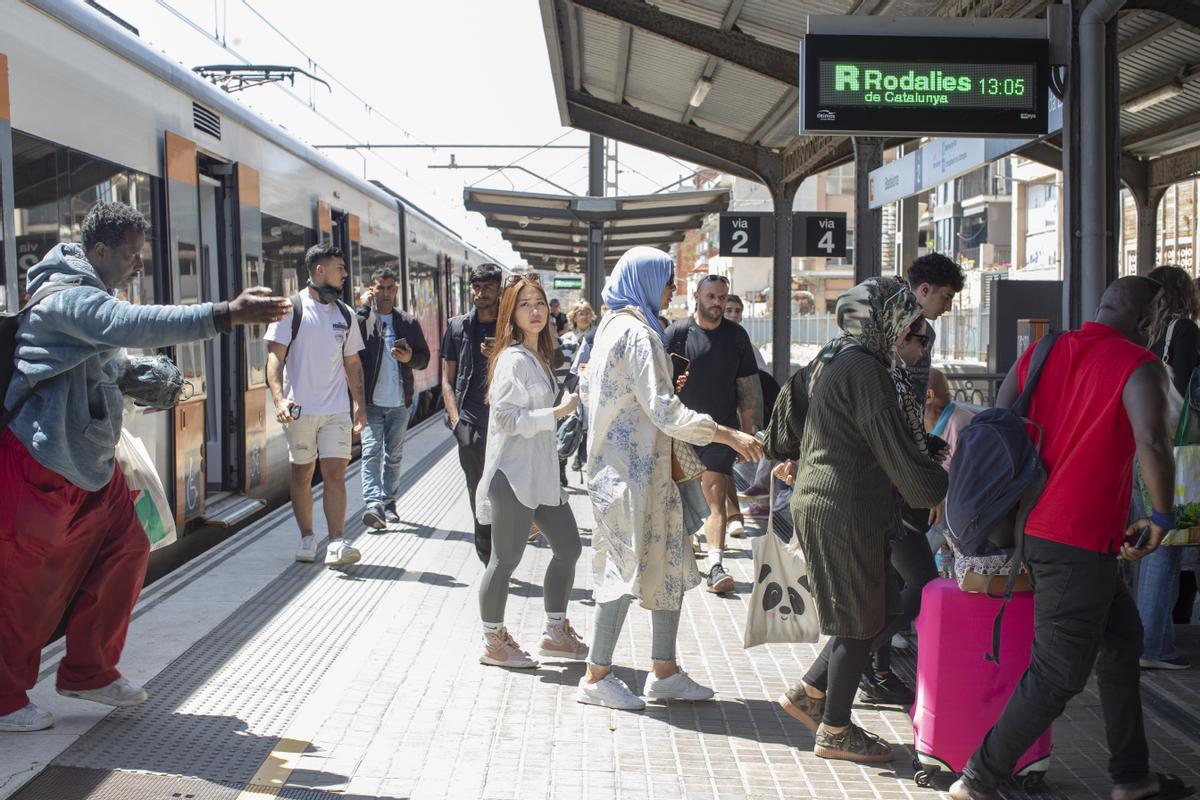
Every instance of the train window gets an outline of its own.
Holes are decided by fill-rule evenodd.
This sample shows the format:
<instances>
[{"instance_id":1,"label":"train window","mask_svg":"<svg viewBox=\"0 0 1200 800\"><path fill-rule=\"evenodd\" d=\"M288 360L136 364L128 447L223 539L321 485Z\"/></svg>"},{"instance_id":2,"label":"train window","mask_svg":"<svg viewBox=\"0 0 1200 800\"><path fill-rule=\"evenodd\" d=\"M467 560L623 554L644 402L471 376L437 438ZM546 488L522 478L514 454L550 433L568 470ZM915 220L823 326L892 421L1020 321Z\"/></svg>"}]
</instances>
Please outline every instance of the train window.
<instances>
[{"instance_id":1,"label":"train window","mask_svg":"<svg viewBox=\"0 0 1200 800\"><path fill-rule=\"evenodd\" d=\"M306 279L303 268L304 254L310 243L315 241L315 233L306 227L263 213L261 217L262 231L262 265L252 259L247 260L248 281L253 274L254 280L246 285L264 285L289 298L298 292ZM252 325L247 329L246 346L248 378L251 385L263 385L266 381L266 346L262 339L266 327Z\"/></svg>"},{"instance_id":2,"label":"train window","mask_svg":"<svg viewBox=\"0 0 1200 800\"><path fill-rule=\"evenodd\" d=\"M13 228L17 252L18 290L25 298L25 275L48 251L61 241L79 241L82 223L91 207L98 201L123 202L138 208L152 225L143 253L144 271L130 285L119 290L118 296L136 303L153 303L155 299L155 242L159 227L154 194L157 190L157 179L121 166L14 130L13 134L14 190Z\"/></svg>"},{"instance_id":3,"label":"train window","mask_svg":"<svg viewBox=\"0 0 1200 800\"><path fill-rule=\"evenodd\" d=\"M398 281L400 277L399 261L398 256L368 247L364 246L361 249L361 273L364 286L370 284L372 274L377 270L383 268L389 268L395 272Z\"/></svg>"}]
</instances>

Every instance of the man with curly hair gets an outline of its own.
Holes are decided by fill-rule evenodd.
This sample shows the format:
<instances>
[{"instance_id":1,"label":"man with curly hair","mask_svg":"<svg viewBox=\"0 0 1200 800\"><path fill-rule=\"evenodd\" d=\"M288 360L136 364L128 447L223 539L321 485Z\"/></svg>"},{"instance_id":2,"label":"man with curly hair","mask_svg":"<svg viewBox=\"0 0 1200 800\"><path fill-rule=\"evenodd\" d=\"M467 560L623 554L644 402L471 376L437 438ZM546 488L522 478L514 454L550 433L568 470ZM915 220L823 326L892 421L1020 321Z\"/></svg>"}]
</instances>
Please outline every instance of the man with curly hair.
<instances>
[{"instance_id":1,"label":"man with curly hair","mask_svg":"<svg viewBox=\"0 0 1200 800\"><path fill-rule=\"evenodd\" d=\"M31 703L27 692L37 682L41 650L65 616L67 652L58 668L58 694L120 707L145 702L147 691L122 677L118 666L134 604L143 584L150 544L139 521L114 451L122 428L122 348L154 348L214 337L236 325L270 323L291 311L288 301L261 288L248 289L232 301L174 306L132 305L113 296L142 269L141 255L149 225L139 212L124 204L100 202L90 212L82 224L82 244L59 244L27 273L32 298L20 317L12 376L4 401L0 439L0 570L0 732L37 731L53 725L53 715Z\"/></svg>"}]
</instances>

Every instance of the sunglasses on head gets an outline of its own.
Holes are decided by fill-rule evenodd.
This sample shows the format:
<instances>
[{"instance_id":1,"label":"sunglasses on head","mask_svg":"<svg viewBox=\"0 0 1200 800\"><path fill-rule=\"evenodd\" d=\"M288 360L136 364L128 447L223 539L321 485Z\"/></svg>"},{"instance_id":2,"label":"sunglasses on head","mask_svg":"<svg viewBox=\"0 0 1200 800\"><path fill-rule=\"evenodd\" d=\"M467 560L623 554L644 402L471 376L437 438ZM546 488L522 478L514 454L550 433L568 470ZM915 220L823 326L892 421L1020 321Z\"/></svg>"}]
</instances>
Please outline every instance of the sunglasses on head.
<instances>
[{"instance_id":1,"label":"sunglasses on head","mask_svg":"<svg viewBox=\"0 0 1200 800\"><path fill-rule=\"evenodd\" d=\"M510 288L523 281L530 283L535 284L540 286L540 277L535 273L514 273L508 277L504 285L505 289Z\"/></svg>"}]
</instances>

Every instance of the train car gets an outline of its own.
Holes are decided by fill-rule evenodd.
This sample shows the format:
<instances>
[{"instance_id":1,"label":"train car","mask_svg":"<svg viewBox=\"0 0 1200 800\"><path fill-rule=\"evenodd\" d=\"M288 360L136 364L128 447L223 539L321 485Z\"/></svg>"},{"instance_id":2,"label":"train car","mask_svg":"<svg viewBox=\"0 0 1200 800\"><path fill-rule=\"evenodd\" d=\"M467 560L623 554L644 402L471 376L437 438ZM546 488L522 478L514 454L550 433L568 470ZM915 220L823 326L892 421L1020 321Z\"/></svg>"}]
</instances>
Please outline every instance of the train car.
<instances>
[{"instance_id":1,"label":"train car","mask_svg":"<svg viewBox=\"0 0 1200 800\"><path fill-rule=\"evenodd\" d=\"M351 270L345 298L356 297L377 267L391 266L400 272L405 306L418 316L435 357L447 318L466 309L465 268L487 257L437 220L381 186L362 180L140 41L135 34L87 5L63 0L8 0L0 33L0 283L4 290L0 305L15 309L25 293L25 272L59 241L77 241L82 219L98 200L119 200L139 208L153 226L144 253L145 271L121 292L133 303L194 303L233 297L245 287L263 284L290 296L304 287L304 250L318 241L331 241L345 250ZM180 533L210 525L230 526L287 497L289 471L283 430L275 420L266 380L265 329L256 327L170 350L196 392L171 412L137 410L126 414L126 428L145 443L169 492ZM428 414L439 403L440 359L419 375L420 409Z\"/></svg>"}]
</instances>

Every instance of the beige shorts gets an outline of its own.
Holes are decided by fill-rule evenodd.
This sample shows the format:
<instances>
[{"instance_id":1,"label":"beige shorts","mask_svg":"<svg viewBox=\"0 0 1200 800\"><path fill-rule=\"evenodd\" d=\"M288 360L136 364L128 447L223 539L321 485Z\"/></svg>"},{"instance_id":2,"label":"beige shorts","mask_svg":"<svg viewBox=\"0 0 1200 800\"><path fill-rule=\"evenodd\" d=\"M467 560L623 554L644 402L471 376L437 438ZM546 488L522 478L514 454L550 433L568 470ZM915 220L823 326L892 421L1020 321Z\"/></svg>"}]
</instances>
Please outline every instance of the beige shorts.
<instances>
[{"instance_id":1,"label":"beige shorts","mask_svg":"<svg viewBox=\"0 0 1200 800\"><path fill-rule=\"evenodd\" d=\"M323 459L350 459L352 443L352 421L349 413L329 415L304 415L284 426L289 450L289 461L293 464L310 464L319 457Z\"/></svg>"}]
</instances>

